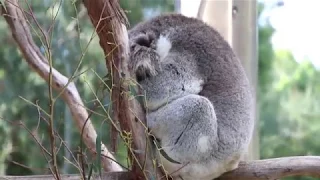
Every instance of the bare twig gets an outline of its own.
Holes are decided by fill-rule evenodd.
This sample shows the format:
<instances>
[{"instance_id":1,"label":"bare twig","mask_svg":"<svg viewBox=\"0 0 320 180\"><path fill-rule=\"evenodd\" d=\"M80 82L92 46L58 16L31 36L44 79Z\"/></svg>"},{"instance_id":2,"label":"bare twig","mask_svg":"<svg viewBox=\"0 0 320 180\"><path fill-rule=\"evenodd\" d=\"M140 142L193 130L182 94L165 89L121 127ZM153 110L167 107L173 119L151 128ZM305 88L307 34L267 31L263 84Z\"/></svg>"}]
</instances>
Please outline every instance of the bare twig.
<instances>
[{"instance_id":1,"label":"bare twig","mask_svg":"<svg viewBox=\"0 0 320 180\"><path fill-rule=\"evenodd\" d=\"M1 117L0 118L1 119L11 124L12 125L16 126L20 126L27 131L29 135L33 138L34 142L40 147L41 151L41 152L43 156L46 160L46 162L50 163L50 159L47 158L47 154L49 156L51 156L50 152L43 146L38 137L36 137L36 136L30 129L26 127L26 125L22 122L20 120L16 122L17 121L10 121L6 120ZM54 172L50 166L49 165L48 169L53 175L54 173Z\"/></svg>"},{"instance_id":2,"label":"bare twig","mask_svg":"<svg viewBox=\"0 0 320 180\"><path fill-rule=\"evenodd\" d=\"M49 62L49 81L48 85L49 103L49 114L50 114L49 118L49 122L50 138L51 152L52 164L55 177L59 180L61 179L59 172L59 170L57 160L57 154L58 150L56 150L56 139L54 133L54 112L55 100L53 96L53 85L52 87L53 79L53 67L52 56L51 45L51 41L46 35L45 38L44 36L46 44L45 46L47 51L47 58ZM35 21L39 27L41 27L40 26L36 19L33 14L32 15ZM31 7L30 6L28 2L26 2L31 12L32 12ZM55 19L59 11L58 10L56 14L53 18ZM61 5L61 1L59 7L60 10ZM51 31L51 34L53 34L53 31Z\"/></svg>"},{"instance_id":3,"label":"bare twig","mask_svg":"<svg viewBox=\"0 0 320 180\"><path fill-rule=\"evenodd\" d=\"M27 23L25 18L23 14L23 10L19 8L18 0L6 0L5 3L6 10L2 5L2 12L12 32L13 37L18 45L25 59L29 65L36 72L46 81L49 82L49 74L50 68L48 64L48 60L42 55L40 49L36 45L33 40ZM85 107L74 83L72 82L67 85L68 81L68 78L61 74L56 69L52 68L52 88L60 93L64 88L67 84L66 90L62 93L62 97L70 109L70 110L79 130L80 132L88 116L88 113ZM83 139L86 145L89 149L94 156L95 154L96 140L97 134L90 120L89 120L84 129ZM102 163L105 171L121 171L122 169L118 164L104 157L108 157L114 160L114 156L108 151L103 143L101 147L102 151Z\"/></svg>"}]
</instances>

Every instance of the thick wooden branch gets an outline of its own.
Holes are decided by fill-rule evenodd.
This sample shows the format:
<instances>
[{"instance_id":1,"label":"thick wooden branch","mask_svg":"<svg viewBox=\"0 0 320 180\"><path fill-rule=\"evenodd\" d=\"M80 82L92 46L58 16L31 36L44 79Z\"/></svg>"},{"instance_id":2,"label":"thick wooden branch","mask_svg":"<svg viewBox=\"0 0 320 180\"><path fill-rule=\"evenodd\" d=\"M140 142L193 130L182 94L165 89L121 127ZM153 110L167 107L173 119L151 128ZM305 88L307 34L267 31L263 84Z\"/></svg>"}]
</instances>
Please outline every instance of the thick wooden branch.
<instances>
[{"instance_id":1,"label":"thick wooden branch","mask_svg":"<svg viewBox=\"0 0 320 180\"><path fill-rule=\"evenodd\" d=\"M129 50L128 39L128 35L126 27L127 21L126 17L117 0L83 0L84 4L88 10L88 14L96 30L100 39L100 44L104 51L109 72L111 72L112 80L112 87L113 119L115 122L119 122L122 131L130 132L132 136L132 147L129 154L133 160L133 170L132 170L135 179L144 178L151 179L151 176L162 176L161 171L155 167L152 161L152 153L146 150L149 145L148 143L147 130L143 124L145 124L145 114L139 103L133 98L130 99L128 86L130 79L130 74L128 68L128 56Z\"/></svg>"},{"instance_id":2,"label":"thick wooden branch","mask_svg":"<svg viewBox=\"0 0 320 180\"><path fill-rule=\"evenodd\" d=\"M2 11L3 15L11 30L13 38L14 38L22 54L30 67L37 73L46 81L49 82L49 73L50 67L46 58L42 54L38 46L37 47L32 38L29 27L24 15L25 15L20 7L19 8L18 0L5 0L5 4L6 10L2 6ZM88 118L88 113L85 107L74 83L72 81L65 89L62 94L62 98L68 106L72 114L74 120L80 132L82 131L84 124L85 126L82 137L84 142L93 155L97 154L96 153L96 140L97 134L91 122ZM102 153L102 163L105 171L121 171L122 169L114 160L115 160L114 156L108 151L106 147L102 143ZM52 87L58 92L61 92L68 83L68 78L61 74L57 70L53 69L52 75L53 79Z\"/></svg>"},{"instance_id":3,"label":"thick wooden branch","mask_svg":"<svg viewBox=\"0 0 320 180\"><path fill-rule=\"evenodd\" d=\"M320 156L297 156L295 157L286 157L270 159L251 161L245 162L241 162L238 168L233 171L224 174L219 180L272 180L279 179L284 177L293 176L308 176L320 178Z\"/></svg>"},{"instance_id":4,"label":"thick wooden branch","mask_svg":"<svg viewBox=\"0 0 320 180\"><path fill-rule=\"evenodd\" d=\"M320 156L298 156L296 157L287 157L270 159L250 161L248 162L242 162L236 170L226 173L216 180L273 180L291 176L309 176L313 177L320 178ZM101 176L103 180L118 180L127 179L130 177L130 173L126 172L115 172L113 173L105 173ZM0 177L0 179L17 180L36 180L40 179L47 180L52 180L55 179L51 176L23 176L25 177L10 176ZM66 180L80 179L80 175L63 175L62 178Z\"/></svg>"}]
</instances>

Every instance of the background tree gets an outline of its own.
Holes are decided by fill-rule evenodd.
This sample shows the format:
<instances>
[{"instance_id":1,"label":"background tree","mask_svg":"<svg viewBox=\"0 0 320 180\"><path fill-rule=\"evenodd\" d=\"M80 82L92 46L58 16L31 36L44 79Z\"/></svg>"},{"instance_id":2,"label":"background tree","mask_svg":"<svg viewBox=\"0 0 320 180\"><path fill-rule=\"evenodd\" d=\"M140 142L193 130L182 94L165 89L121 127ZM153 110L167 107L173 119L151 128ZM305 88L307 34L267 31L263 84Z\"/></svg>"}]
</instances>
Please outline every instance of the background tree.
<instances>
[{"instance_id":1,"label":"background tree","mask_svg":"<svg viewBox=\"0 0 320 180\"><path fill-rule=\"evenodd\" d=\"M314 155L319 155L320 151L319 149L320 145L317 136L320 126L319 117L319 103L317 100L319 96L319 71L307 60L301 63L297 63L292 54L287 50L274 50L271 43L271 40L274 30L267 19L261 19L259 30L259 88L258 97L260 121L260 151L261 159L289 156ZM290 177L283 179L298 180L310 180L317 178L305 177ZM260 3L260 15L263 11L264 5Z\"/></svg>"}]
</instances>

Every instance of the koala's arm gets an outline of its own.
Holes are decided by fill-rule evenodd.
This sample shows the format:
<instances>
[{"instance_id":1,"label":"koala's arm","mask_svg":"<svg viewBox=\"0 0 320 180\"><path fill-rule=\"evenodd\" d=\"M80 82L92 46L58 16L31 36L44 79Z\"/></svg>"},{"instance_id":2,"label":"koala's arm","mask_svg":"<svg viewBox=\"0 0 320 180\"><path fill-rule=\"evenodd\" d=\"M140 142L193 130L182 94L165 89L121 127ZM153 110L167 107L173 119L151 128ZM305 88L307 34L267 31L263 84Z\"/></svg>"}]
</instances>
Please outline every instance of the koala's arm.
<instances>
[{"instance_id":1,"label":"koala's arm","mask_svg":"<svg viewBox=\"0 0 320 180\"><path fill-rule=\"evenodd\" d=\"M180 176L184 179L193 179L199 177L203 177L207 174L211 178L220 175L219 169L215 164L215 159L211 159L213 153L217 146L217 126L216 115L212 103L205 97L193 94L188 95L173 101L153 112L147 113L147 123L153 135L160 141L161 147L168 157L161 156L162 162L169 173L179 170L176 174ZM175 162L170 161L167 157L175 161Z\"/></svg>"}]
</instances>

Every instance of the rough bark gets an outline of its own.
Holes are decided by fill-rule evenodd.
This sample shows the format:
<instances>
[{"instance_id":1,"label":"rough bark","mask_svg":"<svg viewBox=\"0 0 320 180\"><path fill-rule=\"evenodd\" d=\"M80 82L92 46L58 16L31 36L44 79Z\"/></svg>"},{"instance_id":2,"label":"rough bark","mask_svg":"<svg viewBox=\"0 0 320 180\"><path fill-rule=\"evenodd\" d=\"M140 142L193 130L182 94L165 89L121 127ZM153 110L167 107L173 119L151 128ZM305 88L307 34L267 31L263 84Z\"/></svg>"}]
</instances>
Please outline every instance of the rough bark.
<instances>
[{"instance_id":1,"label":"rough bark","mask_svg":"<svg viewBox=\"0 0 320 180\"><path fill-rule=\"evenodd\" d=\"M236 170L226 173L221 177L217 180L273 180L291 176L309 176L313 177L320 178L320 156L298 156L294 157L286 157L270 159L250 161L246 162L241 162Z\"/></svg>"},{"instance_id":2,"label":"rough bark","mask_svg":"<svg viewBox=\"0 0 320 180\"><path fill-rule=\"evenodd\" d=\"M114 122L119 122L122 132L130 132L132 141L129 150L129 154L133 162L132 171L135 179L145 178L150 179L155 176L162 176L161 170L155 167L152 161L152 154L150 150L150 144L147 135L147 130L145 125L145 114L143 109L135 99L130 97L129 89L130 75L128 68L128 55L129 49L127 28L126 30L127 21L126 17L117 0L83 0L84 4L88 10L88 14L95 28L100 40L100 44L106 56L107 66L112 78L112 95L113 117Z\"/></svg>"},{"instance_id":3,"label":"rough bark","mask_svg":"<svg viewBox=\"0 0 320 180\"><path fill-rule=\"evenodd\" d=\"M5 0L5 7L1 6L3 16L8 24L14 38L25 60L32 69L47 82L49 83L49 77L50 67L47 60L35 43L30 32L29 26L26 20L23 10L19 5L18 0ZM97 134L92 124L90 119L88 119L88 113L84 105L76 87L73 82L69 83L65 90L64 87L68 84L68 78L63 75L55 69L53 67L52 72L52 86L57 92L61 92L64 89L62 94L62 98L68 106L80 133L83 129L83 136L82 134L83 141L93 155L97 155L96 148L96 140ZM122 169L120 165L115 162L115 158L107 149L103 143L101 147L102 163L105 171L121 171ZM84 124L85 125L84 130L83 128Z\"/></svg>"}]
</instances>

